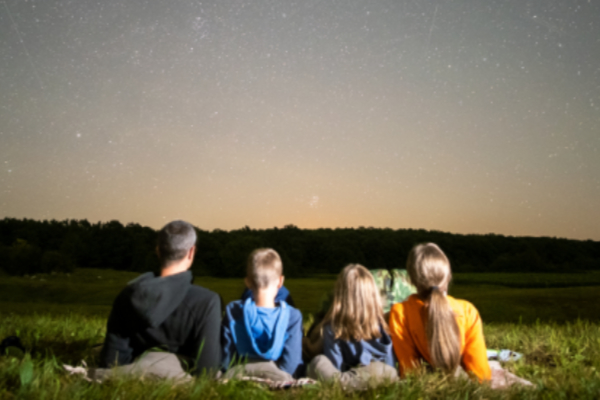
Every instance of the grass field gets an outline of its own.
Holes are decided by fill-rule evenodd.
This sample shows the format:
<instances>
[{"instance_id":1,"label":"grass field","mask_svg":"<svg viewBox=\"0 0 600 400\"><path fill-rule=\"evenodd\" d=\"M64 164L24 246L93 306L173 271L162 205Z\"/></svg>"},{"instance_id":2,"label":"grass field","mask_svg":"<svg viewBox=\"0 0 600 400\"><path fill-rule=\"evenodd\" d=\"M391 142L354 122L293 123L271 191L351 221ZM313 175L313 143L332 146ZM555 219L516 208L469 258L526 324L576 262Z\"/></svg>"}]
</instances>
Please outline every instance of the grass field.
<instances>
[{"instance_id":1,"label":"grass field","mask_svg":"<svg viewBox=\"0 0 600 400\"><path fill-rule=\"evenodd\" d=\"M472 301L479 310L485 322L516 322L531 323L538 320L543 321L565 322L580 319L600 321L600 308L596 305L600 288L600 272L572 274L456 274L449 294ZM72 275L40 275L33 277L0 277L0 312L64 314L73 313L88 315L107 316L114 298L128 281L136 277L138 273L109 270L79 269ZM289 279L284 283L290 291L296 304L305 314L314 312L319 308L323 295L332 290L335 278L329 274L313 278ZM210 277L196 277L195 283L218 292L226 303L239 298L244 288L242 279L222 279Z\"/></svg>"},{"instance_id":2,"label":"grass field","mask_svg":"<svg viewBox=\"0 0 600 400\"><path fill-rule=\"evenodd\" d=\"M534 389L517 388L507 391L494 391L485 386L469 382L452 381L435 374L414 377L400 384L359 393L344 393L336 386L322 385L300 390L270 392L250 383L233 382L224 385L200 378L189 384L174 386L170 383L133 380L115 380L103 385L92 384L75 377L66 376L61 367L62 363L77 364L83 359L94 365L95 345L102 342L107 318L113 298L136 273L102 270L80 269L73 274L27 277L0 277L0 338L10 335L18 335L32 353L24 358L0 357L0 399L25 398L193 398L274 398L313 399L370 398L375 399L408 398L600 398L600 309L597 305L600 282L600 274L457 274L450 294L473 301L482 314L486 340L488 348L508 348L525 354L524 360L506 365L509 370L537 384ZM334 276L321 276L309 279L288 279L286 284L299 308L307 315L318 308L323 295L333 288ZM243 289L241 280L198 277L195 282L220 293L226 303L239 297Z\"/></svg>"}]
</instances>

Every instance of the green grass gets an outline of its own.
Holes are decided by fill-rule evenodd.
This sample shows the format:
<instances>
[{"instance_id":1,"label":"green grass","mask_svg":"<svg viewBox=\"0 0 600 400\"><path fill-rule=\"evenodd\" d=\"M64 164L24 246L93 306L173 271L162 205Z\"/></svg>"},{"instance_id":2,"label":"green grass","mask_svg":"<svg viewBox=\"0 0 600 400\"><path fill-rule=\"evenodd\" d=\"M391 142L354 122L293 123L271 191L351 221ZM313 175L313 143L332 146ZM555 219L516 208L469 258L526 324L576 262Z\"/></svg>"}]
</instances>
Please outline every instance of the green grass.
<instances>
[{"instance_id":1,"label":"green grass","mask_svg":"<svg viewBox=\"0 0 600 400\"><path fill-rule=\"evenodd\" d=\"M175 385L171 382L127 379L116 379L101 385L89 383L77 377L67 376L62 369L62 363L77 365L83 358L91 365L95 364L98 348L94 346L102 342L108 313L114 297L137 273L81 269L70 276L0 277L0 339L12 334L21 337L30 354L22 359L5 356L0 357L0 399L49 399L142 398L147 399L238 398L342 399L365 398L371 399L474 398L489 399L522 398L543 399L600 398L600 316L597 310L598 287L584 285L598 282L598 274L456 274L451 294L474 302L482 315L487 346L491 348L508 348L525 354L524 360L506 365L509 370L537 384L534 389L515 388L505 391L495 391L472 382L450 380L438 374L414 376L398 384L358 393L344 393L337 385L318 385L310 388L272 392L248 382L216 383L204 378L199 378L190 383ZM306 314L318 308L322 295L332 289L335 277L328 276L310 279L288 279L286 284L299 308ZM242 280L198 277L195 282L220 293L226 303L239 297L243 289ZM565 288L564 281L573 286Z\"/></svg>"},{"instance_id":2,"label":"green grass","mask_svg":"<svg viewBox=\"0 0 600 400\"><path fill-rule=\"evenodd\" d=\"M27 348L31 350L31 358L20 359L9 357L0 357L0 398L119 398L123 399L136 397L153 398L291 398L295 399L314 398L331 399L354 398L473 398L597 398L600 394L600 326L595 323L578 321L564 324L485 324L484 331L488 346L496 348L509 348L522 352L525 356L524 360L506 365L509 370L535 383L534 389L515 388L507 391L495 391L474 383L449 380L437 374L415 376L400 384L360 393L345 394L336 386L326 385L300 390L270 392L250 383L235 382L223 385L200 378L191 383L175 386L169 382L117 380L101 385L86 382L76 377L67 376L62 370L61 363L78 364L82 358L92 364L96 353L91 346L102 338L105 320L101 317L34 315L1 314L0 337L18 333Z\"/></svg>"}]
</instances>

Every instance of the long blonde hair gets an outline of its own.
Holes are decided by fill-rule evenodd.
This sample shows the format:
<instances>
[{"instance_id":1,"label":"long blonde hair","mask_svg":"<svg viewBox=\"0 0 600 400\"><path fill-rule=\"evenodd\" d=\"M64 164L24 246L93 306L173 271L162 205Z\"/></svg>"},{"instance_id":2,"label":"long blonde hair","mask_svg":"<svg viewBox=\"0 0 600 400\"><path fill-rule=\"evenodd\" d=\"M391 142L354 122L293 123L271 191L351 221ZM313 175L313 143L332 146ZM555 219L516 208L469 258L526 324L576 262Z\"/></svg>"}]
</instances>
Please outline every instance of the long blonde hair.
<instances>
[{"instance_id":1,"label":"long blonde hair","mask_svg":"<svg viewBox=\"0 0 600 400\"><path fill-rule=\"evenodd\" d=\"M441 369L448 373L454 373L460 362L460 350L461 342L459 329L454 313L451 308L446 295L451 278L450 262L442 250L435 243L417 244L410 252L407 262L407 270L412 282L416 287L418 294L425 302L427 311L426 331L427 335L429 352L433 366Z\"/></svg>"},{"instance_id":2,"label":"long blonde hair","mask_svg":"<svg viewBox=\"0 0 600 400\"><path fill-rule=\"evenodd\" d=\"M335 339L339 338L346 341L353 340L368 340L381 337L381 328L388 332L388 327L385 321L380 295L372 275L364 266L357 264L350 264L345 267L339 275L335 285L333 302L331 307L324 319L323 325L330 323Z\"/></svg>"}]
</instances>

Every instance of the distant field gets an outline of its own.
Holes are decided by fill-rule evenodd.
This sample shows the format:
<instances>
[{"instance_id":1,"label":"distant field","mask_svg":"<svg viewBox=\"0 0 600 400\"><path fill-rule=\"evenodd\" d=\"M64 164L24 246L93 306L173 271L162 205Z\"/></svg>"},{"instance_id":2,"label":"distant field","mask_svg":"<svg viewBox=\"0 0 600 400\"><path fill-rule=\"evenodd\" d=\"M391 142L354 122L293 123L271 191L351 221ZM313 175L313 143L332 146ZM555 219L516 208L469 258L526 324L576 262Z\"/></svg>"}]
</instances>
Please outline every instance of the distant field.
<instances>
[{"instance_id":1,"label":"distant field","mask_svg":"<svg viewBox=\"0 0 600 400\"><path fill-rule=\"evenodd\" d=\"M454 284L457 286L470 285L497 285L515 288L558 288L588 286L600 286L600 270L586 273L575 273L571 274L567 273L458 273L454 274Z\"/></svg>"},{"instance_id":2,"label":"distant field","mask_svg":"<svg viewBox=\"0 0 600 400\"><path fill-rule=\"evenodd\" d=\"M571 274L456 274L450 292L454 296L472 301L480 311L483 319L488 322L533 322L537 320L563 322L580 318L596 321L600 320L600 308L596 304L600 287L600 272ZM39 275L35 277L0 277L0 312L65 314L74 313L107 317L115 297L128 281L136 277L139 273L93 269L79 269L70 275ZM330 275L311 278L289 279L284 282L292 294L296 304L304 313L312 313L318 309L324 294L332 290L335 277ZM242 279L222 279L210 277L197 277L194 282L220 293L225 303L238 299L244 288Z\"/></svg>"}]
</instances>

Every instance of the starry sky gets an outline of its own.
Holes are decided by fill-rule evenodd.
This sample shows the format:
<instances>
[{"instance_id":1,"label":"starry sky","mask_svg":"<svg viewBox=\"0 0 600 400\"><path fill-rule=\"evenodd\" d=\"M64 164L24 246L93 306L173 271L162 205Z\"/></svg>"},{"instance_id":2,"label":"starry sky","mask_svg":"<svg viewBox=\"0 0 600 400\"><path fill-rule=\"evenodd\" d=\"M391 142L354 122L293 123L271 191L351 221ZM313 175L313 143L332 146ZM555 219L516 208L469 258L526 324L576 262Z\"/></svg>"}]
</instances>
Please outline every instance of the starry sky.
<instances>
[{"instance_id":1,"label":"starry sky","mask_svg":"<svg viewBox=\"0 0 600 400\"><path fill-rule=\"evenodd\" d=\"M290 223L302 228L377 227L425 229L462 233L488 233L600 240L600 3L595 0L238 0L199 1L113 0L0 0L0 218L117 220L158 227L173 219L185 219L204 230L281 227Z\"/></svg>"}]
</instances>

